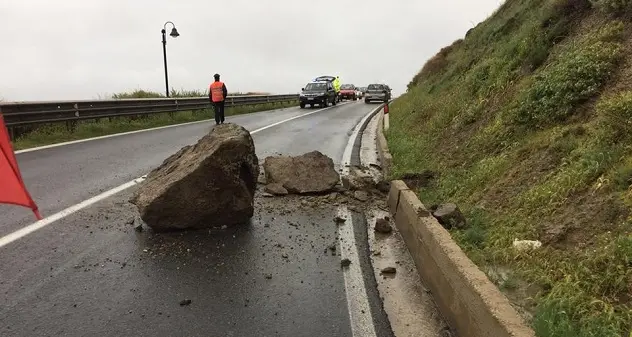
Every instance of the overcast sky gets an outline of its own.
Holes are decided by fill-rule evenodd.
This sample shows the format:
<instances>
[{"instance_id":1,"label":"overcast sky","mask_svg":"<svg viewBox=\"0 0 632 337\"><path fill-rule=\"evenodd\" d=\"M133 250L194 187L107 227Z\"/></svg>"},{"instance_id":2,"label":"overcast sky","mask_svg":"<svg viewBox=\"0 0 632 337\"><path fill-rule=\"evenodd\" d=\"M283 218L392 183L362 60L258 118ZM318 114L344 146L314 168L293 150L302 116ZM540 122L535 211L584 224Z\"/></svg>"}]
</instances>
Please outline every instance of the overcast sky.
<instances>
[{"instance_id":1,"label":"overcast sky","mask_svg":"<svg viewBox=\"0 0 632 337\"><path fill-rule=\"evenodd\" d=\"M181 35L175 39L168 37L167 47L170 88L206 90L215 72L220 73L229 91L264 91L276 93L296 93L312 78L322 75L340 75L343 83L352 83L361 86L374 82L384 82L391 86L395 95L401 94L412 77L428 59L442 47L463 36L467 30L486 18L501 4L501 0L389 0L340 1L326 0L179 0L0 0L0 25L2 29L0 61L0 99L11 101L22 100L95 99L138 88L164 92L164 73L160 31L166 21L173 21Z\"/></svg>"}]
</instances>

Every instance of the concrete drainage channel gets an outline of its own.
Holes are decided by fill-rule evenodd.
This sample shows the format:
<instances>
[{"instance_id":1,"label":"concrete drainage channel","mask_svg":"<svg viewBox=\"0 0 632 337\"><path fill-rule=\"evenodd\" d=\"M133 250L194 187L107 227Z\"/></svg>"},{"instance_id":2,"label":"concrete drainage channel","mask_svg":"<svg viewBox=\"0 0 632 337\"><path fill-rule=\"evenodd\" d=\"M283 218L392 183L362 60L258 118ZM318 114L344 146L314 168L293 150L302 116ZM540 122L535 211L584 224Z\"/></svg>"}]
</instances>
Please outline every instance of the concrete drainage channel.
<instances>
[{"instance_id":1,"label":"concrete drainage channel","mask_svg":"<svg viewBox=\"0 0 632 337\"><path fill-rule=\"evenodd\" d=\"M420 303L429 303L428 294L432 294L439 311L453 330L442 332L446 335L456 335L464 337L535 337L534 331L528 327L507 299L486 276L465 254L451 237L449 232L441 226L418 198L416 194L402 181L391 181L387 199L388 211L392 216L396 229L404 242L417 274L427 288L423 288ZM381 164L383 174L388 175L392 160L383 131L383 114L379 114L376 129L377 155ZM427 320L424 313L405 318L395 317L389 313L392 323L401 320L411 321L415 318L419 321ZM384 242L383 247L388 247L389 254L393 251L402 250L395 238ZM426 327L418 326L415 336L432 336L423 331ZM395 315L406 315L407 311L390 308ZM396 332L396 336L413 335L414 332L400 334ZM375 263L377 269L384 264L379 261ZM407 287L401 281L397 287ZM423 304L421 308L428 308L429 304ZM391 304L385 299L385 307Z\"/></svg>"},{"instance_id":2,"label":"concrete drainage channel","mask_svg":"<svg viewBox=\"0 0 632 337\"><path fill-rule=\"evenodd\" d=\"M379 204L366 212L367 237L369 244L371 264L379 293L393 332L396 337L434 337L438 336L443 337L456 336L455 331L450 328L440 313L428 288L422 283L413 258L407 248L404 239L391 218L386 203L382 209ZM383 172L386 167L381 164L378 138L381 134L382 116L381 105L371 120L367 122L360 141L356 142L357 163L368 170L376 182L382 180Z\"/></svg>"}]
</instances>

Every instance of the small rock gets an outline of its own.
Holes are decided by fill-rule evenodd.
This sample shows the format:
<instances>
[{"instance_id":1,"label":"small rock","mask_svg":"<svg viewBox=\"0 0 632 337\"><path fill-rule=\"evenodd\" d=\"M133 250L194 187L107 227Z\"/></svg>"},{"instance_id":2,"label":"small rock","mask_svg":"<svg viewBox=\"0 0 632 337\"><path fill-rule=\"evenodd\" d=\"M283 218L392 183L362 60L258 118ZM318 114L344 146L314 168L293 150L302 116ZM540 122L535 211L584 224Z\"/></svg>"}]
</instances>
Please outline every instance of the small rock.
<instances>
[{"instance_id":1,"label":"small rock","mask_svg":"<svg viewBox=\"0 0 632 337\"><path fill-rule=\"evenodd\" d=\"M449 229L455 228L460 229L464 229L468 226L465 218L459 209L456 204L450 203L446 203L448 204L443 204L436 207L436 210L433 211L433 215L439 222L444 228Z\"/></svg>"},{"instance_id":2,"label":"small rock","mask_svg":"<svg viewBox=\"0 0 632 337\"><path fill-rule=\"evenodd\" d=\"M336 216L334 219L335 222L339 224L342 223L346 222L346 219L339 216Z\"/></svg>"},{"instance_id":3,"label":"small rock","mask_svg":"<svg viewBox=\"0 0 632 337\"><path fill-rule=\"evenodd\" d=\"M264 172L262 168L260 168L260 175L258 177L258 183L264 185L267 183Z\"/></svg>"},{"instance_id":4,"label":"small rock","mask_svg":"<svg viewBox=\"0 0 632 337\"><path fill-rule=\"evenodd\" d=\"M143 230L143 228L142 224L140 224L135 227L135 231L140 232L144 231Z\"/></svg>"},{"instance_id":5,"label":"small rock","mask_svg":"<svg viewBox=\"0 0 632 337\"><path fill-rule=\"evenodd\" d=\"M266 274L265 277L267 279L272 279L272 275L270 274Z\"/></svg>"},{"instance_id":6,"label":"small rock","mask_svg":"<svg viewBox=\"0 0 632 337\"><path fill-rule=\"evenodd\" d=\"M569 229L566 225L561 224L559 225L545 225L544 230L540 237L541 241L545 244L553 244L564 240Z\"/></svg>"},{"instance_id":7,"label":"small rock","mask_svg":"<svg viewBox=\"0 0 632 337\"><path fill-rule=\"evenodd\" d=\"M266 192L263 192L262 195L264 197L270 198L275 196L271 194Z\"/></svg>"},{"instance_id":8,"label":"small rock","mask_svg":"<svg viewBox=\"0 0 632 337\"><path fill-rule=\"evenodd\" d=\"M191 304L193 302L189 299L185 299L181 301L180 302L180 306L187 306Z\"/></svg>"},{"instance_id":9,"label":"small rock","mask_svg":"<svg viewBox=\"0 0 632 337\"><path fill-rule=\"evenodd\" d=\"M272 194L272 195L283 196L288 194L288 191L280 184L276 183L272 183L265 186L265 192Z\"/></svg>"},{"instance_id":10,"label":"small rock","mask_svg":"<svg viewBox=\"0 0 632 337\"><path fill-rule=\"evenodd\" d=\"M390 189L390 182L386 181L380 181L380 182L376 184L376 187L380 192L385 193L389 193Z\"/></svg>"},{"instance_id":11,"label":"small rock","mask_svg":"<svg viewBox=\"0 0 632 337\"><path fill-rule=\"evenodd\" d=\"M358 213L360 213L361 212L359 208L355 206L349 206L348 209L353 212Z\"/></svg>"},{"instance_id":12,"label":"small rock","mask_svg":"<svg viewBox=\"0 0 632 337\"><path fill-rule=\"evenodd\" d=\"M351 262L348 258L344 258L346 259L341 260L341 266L344 267L348 267L351 263Z\"/></svg>"},{"instance_id":13,"label":"small rock","mask_svg":"<svg viewBox=\"0 0 632 337\"><path fill-rule=\"evenodd\" d=\"M382 275L383 274L395 274L396 272L396 268L394 267L387 267L381 270Z\"/></svg>"},{"instance_id":14,"label":"small rock","mask_svg":"<svg viewBox=\"0 0 632 337\"><path fill-rule=\"evenodd\" d=\"M422 207L419 207L416 211L416 212L419 217L428 217L432 214L430 212Z\"/></svg>"},{"instance_id":15,"label":"small rock","mask_svg":"<svg viewBox=\"0 0 632 337\"><path fill-rule=\"evenodd\" d=\"M354 168L350 168L349 175L342 177L342 182L343 188L353 190L363 190L372 188L375 184L374 180L370 173L365 172L362 168L352 167Z\"/></svg>"},{"instance_id":16,"label":"small rock","mask_svg":"<svg viewBox=\"0 0 632 337\"><path fill-rule=\"evenodd\" d=\"M376 232L387 234L392 232L392 228L390 224L387 219L381 218L376 220L375 229Z\"/></svg>"},{"instance_id":17,"label":"small rock","mask_svg":"<svg viewBox=\"0 0 632 337\"><path fill-rule=\"evenodd\" d=\"M283 255L282 253L282 258L286 258L285 259L289 258L288 254L284 253Z\"/></svg>"},{"instance_id":18,"label":"small rock","mask_svg":"<svg viewBox=\"0 0 632 337\"><path fill-rule=\"evenodd\" d=\"M439 332L439 336L442 337L453 337L453 336L452 332L451 332L449 327L443 327Z\"/></svg>"},{"instance_id":19,"label":"small rock","mask_svg":"<svg viewBox=\"0 0 632 337\"><path fill-rule=\"evenodd\" d=\"M126 223L128 225L133 225L135 222L135 218L131 218L127 220Z\"/></svg>"},{"instance_id":20,"label":"small rock","mask_svg":"<svg viewBox=\"0 0 632 337\"><path fill-rule=\"evenodd\" d=\"M369 196L368 192L360 190L358 190L354 192L354 198L360 201L364 202L368 201L369 197Z\"/></svg>"}]
</instances>

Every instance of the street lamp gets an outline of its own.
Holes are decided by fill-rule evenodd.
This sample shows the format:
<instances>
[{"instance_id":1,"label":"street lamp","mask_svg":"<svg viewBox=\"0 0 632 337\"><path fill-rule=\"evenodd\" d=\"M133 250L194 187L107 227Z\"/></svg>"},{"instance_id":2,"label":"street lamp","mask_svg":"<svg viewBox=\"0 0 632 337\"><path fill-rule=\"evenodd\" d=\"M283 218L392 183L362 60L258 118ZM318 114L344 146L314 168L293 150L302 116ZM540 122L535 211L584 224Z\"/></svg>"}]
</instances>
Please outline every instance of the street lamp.
<instances>
[{"instance_id":1,"label":"street lamp","mask_svg":"<svg viewBox=\"0 0 632 337\"><path fill-rule=\"evenodd\" d=\"M179 34L175 26L172 21L167 21L164 25L162 30L161 31L162 35L163 53L164 65L165 77L166 93L166 97L170 97L169 96L168 73L167 68L166 43L166 26L170 23L173 27L170 34L171 37L175 38L179 36Z\"/></svg>"}]
</instances>

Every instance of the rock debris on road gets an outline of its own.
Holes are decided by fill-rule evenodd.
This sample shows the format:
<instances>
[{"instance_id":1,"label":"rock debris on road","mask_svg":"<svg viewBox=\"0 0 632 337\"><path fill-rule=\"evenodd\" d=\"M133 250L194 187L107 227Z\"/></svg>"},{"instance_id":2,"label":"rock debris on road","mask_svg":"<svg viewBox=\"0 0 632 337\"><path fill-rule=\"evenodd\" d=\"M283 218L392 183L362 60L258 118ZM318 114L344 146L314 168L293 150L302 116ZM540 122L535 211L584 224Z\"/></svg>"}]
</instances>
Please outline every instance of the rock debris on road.
<instances>
[{"instance_id":1,"label":"rock debris on road","mask_svg":"<svg viewBox=\"0 0 632 337\"><path fill-rule=\"evenodd\" d=\"M253 217L243 226L202 229L180 232L159 233L143 225L135 206L127 202L136 190L131 189L69 216L50 226L30 234L19 243L3 250L0 274L6 275L0 283L0 333L14 336L83 335L115 336L128 335L131 328L137 336L172 335L272 336L352 336L344 283L345 262L342 258L337 227L366 225L355 219L371 208L386 209L384 189L379 184L366 188L366 176L360 179L364 185L351 191L339 185L319 195L276 195L266 190L267 179L258 174ZM147 132L25 154L19 157L27 180L50 189L51 194L34 187L34 195L43 199L42 206L48 212L57 211L138 176L156 166L182 146L194 143L207 129L203 124ZM349 132L372 107L348 104L282 124L254 136L259 159L278 154L297 156L317 149L337 162L345 148ZM377 330L391 331L375 289L367 289ZM262 113L237 118L251 130L270 124L271 114ZM0 220L1 230L10 231L20 227L24 220L18 213L8 213L8 217ZM337 217L339 205L354 210L353 220ZM363 261L353 266L361 268L366 281L372 279L372 271ZM281 113L287 119L303 112L291 110ZM358 201L355 190L367 192ZM369 252L366 243L357 252ZM56 172L45 173L43 167ZM380 336L393 336L386 332Z\"/></svg>"}]
</instances>

